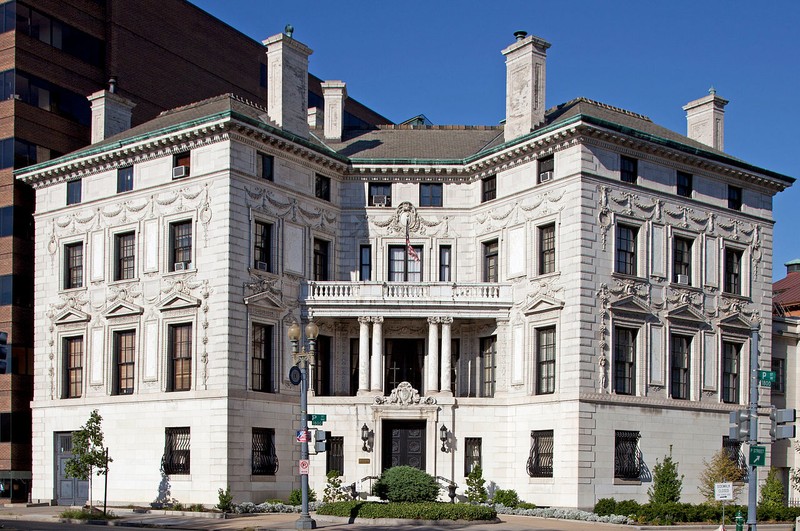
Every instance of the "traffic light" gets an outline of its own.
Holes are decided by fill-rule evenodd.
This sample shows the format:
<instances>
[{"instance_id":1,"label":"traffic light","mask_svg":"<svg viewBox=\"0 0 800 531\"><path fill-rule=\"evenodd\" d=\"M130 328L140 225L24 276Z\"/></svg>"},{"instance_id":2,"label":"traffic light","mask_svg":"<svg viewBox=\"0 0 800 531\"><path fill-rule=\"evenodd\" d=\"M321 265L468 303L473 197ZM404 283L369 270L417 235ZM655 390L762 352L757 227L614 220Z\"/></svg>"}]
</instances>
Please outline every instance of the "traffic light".
<instances>
[{"instance_id":1,"label":"traffic light","mask_svg":"<svg viewBox=\"0 0 800 531\"><path fill-rule=\"evenodd\" d=\"M729 438L734 441L747 442L750 440L750 410L737 410L730 412L730 424L732 424L729 429Z\"/></svg>"},{"instance_id":2,"label":"traffic light","mask_svg":"<svg viewBox=\"0 0 800 531\"><path fill-rule=\"evenodd\" d=\"M773 406L770 412L770 419L771 423L769 432L772 441L793 438L795 437L796 429L794 423L796 419L796 413L795 409L778 409Z\"/></svg>"},{"instance_id":3,"label":"traffic light","mask_svg":"<svg viewBox=\"0 0 800 531\"><path fill-rule=\"evenodd\" d=\"M329 432L322 430L316 430L315 437L315 442L314 446L317 453L326 452L326 444L329 437Z\"/></svg>"},{"instance_id":4,"label":"traffic light","mask_svg":"<svg viewBox=\"0 0 800 531\"><path fill-rule=\"evenodd\" d=\"M0 332L0 374L5 374L11 372L11 345L7 345L7 340L8 334L5 332Z\"/></svg>"}]
</instances>

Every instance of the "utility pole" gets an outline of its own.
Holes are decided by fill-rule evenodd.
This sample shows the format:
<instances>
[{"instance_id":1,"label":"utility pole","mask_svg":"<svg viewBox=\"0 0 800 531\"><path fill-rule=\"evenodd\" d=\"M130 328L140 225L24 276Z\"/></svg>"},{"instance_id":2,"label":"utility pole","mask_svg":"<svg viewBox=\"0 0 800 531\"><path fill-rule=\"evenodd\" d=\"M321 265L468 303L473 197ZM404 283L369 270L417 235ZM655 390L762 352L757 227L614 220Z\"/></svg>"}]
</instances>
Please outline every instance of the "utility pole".
<instances>
[{"instance_id":1,"label":"utility pole","mask_svg":"<svg viewBox=\"0 0 800 531\"><path fill-rule=\"evenodd\" d=\"M750 445L758 444L758 381L759 325L754 322L751 326L750 361L750 399L749 403L750 421ZM757 467L749 463L748 486L748 517L747 521L750 531L757 531L756 511L758 482L757 475Z\"/></svg>"}]
</instances>

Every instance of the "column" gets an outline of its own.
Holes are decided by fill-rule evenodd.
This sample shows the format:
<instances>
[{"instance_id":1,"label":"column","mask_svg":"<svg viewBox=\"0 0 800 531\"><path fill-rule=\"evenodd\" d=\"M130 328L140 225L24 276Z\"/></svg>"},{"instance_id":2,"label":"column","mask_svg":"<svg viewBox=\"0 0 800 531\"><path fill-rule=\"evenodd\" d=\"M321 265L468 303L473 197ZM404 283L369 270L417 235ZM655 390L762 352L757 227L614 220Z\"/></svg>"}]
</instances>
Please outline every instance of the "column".
<instances>
[{"instance_id":1,"label":"column","mask_svg":"<svg viewBox=\"0 0 800 531\"><path fill-rule=\"evenodd\" d=\"M438 348L438 329L439 317L428 317L429 328L428 347L427 359L425 365L425 373L426 375L424 395L429 395L438 391L437 373L439 361Z\"/></svg>"},{"instance_id":2,"label":"column","mask_svg":"<svg viewBox=\"0 0 800 531\"><path fill-rule=\"evenodd\" d=\"M441 333L442 341L440 387L440 392L452 394L451 381L452 359L451 348L452 344L451 333L451 325L453 321L453 317L441 317L440 320L442 327Z\"/></svg>"},{"instance_id":3,"label":"column","mask_svg":"<svg viewBox=\"0 0 800 531\"><path fill-rule=\"evenodd\" d=\"M372 349L370 367L370 391L377 392L383 393L382 370L383 346L382 329L383 317L372 317L373 328Z\"/></svg>"},{"instance_id":4,"label":"column","mask_svg":"<svg viewBox=\"0 0 800 531\"><path fill-rule=\"evenodd\" d=\"M369 351L369 324L371 321L370 317L359 317L358 320L360 325L359 344L359 356L358 361L359 365L358 382L358 394L361 395L369 392L369 372L370 368Z\"/></svg>"}]
</instances>

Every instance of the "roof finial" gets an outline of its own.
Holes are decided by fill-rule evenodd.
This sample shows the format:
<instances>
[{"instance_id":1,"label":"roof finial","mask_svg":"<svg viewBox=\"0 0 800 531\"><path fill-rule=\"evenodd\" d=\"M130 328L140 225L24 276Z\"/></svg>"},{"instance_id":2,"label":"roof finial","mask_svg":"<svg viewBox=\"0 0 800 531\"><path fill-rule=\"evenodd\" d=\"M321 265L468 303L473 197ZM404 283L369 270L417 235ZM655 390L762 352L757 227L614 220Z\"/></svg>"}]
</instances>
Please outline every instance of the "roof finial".
<instances>
[{"instance_id":1,"label":"roof finial","mask_svg":"<svg viewBox=\"0 0 800 531\"><path fill-rule=\"evenodd\" d=\"M291 24L287 24L284 29L285 34L288 38L292 38L294 28Z\"/></svg>"},{"instance_id":2,"label":"roof finial","mask_svg":"<svg viewBox=\"0 0 800 531\"><path fill-rule=\"evenodd\" d=\"M714 95L716 95L716 90L713 85L709 88L709 94L713 96Z\"/></svg>"}]
</instances>

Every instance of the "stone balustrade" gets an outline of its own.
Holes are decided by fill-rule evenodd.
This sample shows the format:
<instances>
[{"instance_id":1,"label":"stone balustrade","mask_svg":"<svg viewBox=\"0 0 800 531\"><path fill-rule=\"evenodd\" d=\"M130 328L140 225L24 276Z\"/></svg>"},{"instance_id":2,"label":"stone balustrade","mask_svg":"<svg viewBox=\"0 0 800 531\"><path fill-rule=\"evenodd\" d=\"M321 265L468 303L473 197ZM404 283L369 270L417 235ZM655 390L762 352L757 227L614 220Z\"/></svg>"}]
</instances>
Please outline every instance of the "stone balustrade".
<instances>
[{"instance_id":1,"label":"stone balustrade","mask_svg":"<svg viewBox=\"0 0 800 531\"><path fill-rule=\"evenodd\" d=\"M371 303L378 304L382 302L391 303L403 302L429 304L451 304L486 305L494 307L512 305L512 293L510 284L494 283L449 283L427 282L358 282L336 281L312 281L304 285L303 294L306 304L313 306L317 304L338 304L345 305Z\"/></svg>"}]
</instances>

